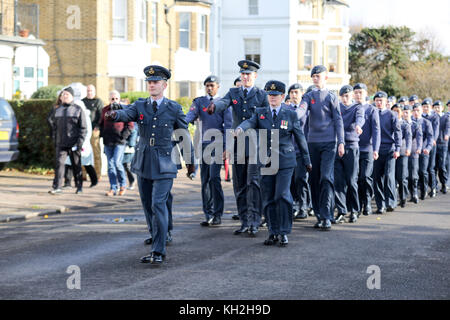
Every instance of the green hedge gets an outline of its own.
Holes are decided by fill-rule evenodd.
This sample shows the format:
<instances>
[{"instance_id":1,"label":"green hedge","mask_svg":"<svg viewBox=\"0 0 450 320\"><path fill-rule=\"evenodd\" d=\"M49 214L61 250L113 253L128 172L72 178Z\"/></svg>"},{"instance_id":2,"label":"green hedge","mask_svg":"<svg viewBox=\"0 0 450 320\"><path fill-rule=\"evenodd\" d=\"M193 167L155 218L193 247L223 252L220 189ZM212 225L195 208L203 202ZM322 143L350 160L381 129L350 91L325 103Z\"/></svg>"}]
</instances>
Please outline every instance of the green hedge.
<instances>
[{"instance_id":1,"label":"green hedge","mask_svg":"<svg viewBox=\"0 0 450 320\"><path fill-rule=\"evenodd\" d=\"M50 131L47 122L47 117L55 101L53 100L30 100L22 101L15 100L9 101L15 113L19 126L19 148L20 154L15 163L26 168L33 167L54 169L54 159L55 155L54 144L50 136Z\"/></svg>"}]
</instances>

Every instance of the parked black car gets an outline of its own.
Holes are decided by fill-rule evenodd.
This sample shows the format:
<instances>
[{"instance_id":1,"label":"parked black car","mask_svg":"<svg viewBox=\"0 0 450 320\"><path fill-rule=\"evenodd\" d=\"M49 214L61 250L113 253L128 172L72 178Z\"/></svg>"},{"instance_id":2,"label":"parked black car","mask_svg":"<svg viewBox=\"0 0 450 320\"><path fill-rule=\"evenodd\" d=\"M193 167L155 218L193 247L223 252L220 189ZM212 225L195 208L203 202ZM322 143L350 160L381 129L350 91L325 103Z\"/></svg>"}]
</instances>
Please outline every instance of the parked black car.
<instances>
[{"instance_id":1,"label":"parked black car","mask_svg":"<svg viewBox=\"0 0 450 320\"><path fill-rule=\"evenodd\" d=\"M7 162L13 161L18 158L19 153L18 149L19 127L18 123L15 116L14 112L9 103L4 99L0 97L0 171L9 163Z\"/></svg>"}]
</instances>

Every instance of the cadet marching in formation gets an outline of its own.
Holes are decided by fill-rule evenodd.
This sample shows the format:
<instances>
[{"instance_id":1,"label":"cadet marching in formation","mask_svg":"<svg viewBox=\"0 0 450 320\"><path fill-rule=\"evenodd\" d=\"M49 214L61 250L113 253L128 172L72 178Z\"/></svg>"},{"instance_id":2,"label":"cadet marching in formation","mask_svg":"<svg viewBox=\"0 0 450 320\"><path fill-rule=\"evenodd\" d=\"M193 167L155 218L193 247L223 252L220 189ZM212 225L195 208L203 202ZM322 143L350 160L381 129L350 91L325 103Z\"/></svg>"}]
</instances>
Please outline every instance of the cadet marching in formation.
<instances>
[{"instance_id":1,"label":"cadet marching in formation","mask_svg":"<svg viewBox=\"0 0 450 320\"><path fill-rule=\"evenodd\" d=\"M255 237L262 226L268 226L268 235L263 244L286 246L294 219L304 219L313 214L317 220L313 228L330 231L332 224L346 222L355 223L361 215L382 214L406 205L408 194L412 203L436 196L439 182L441 192L446 194L450 161L449 156L450 112L443 113L443 103L426 98L420 104L417 96L394 98L381 91L375 93L372 104L368 103L367 86L363 83L342 86L338 96L326 88L328 73L326 67L319 65L311 70L312 85L304 93L301 84L292 84L287 91L284 83L274 80L267 82L263 90L254 86L260 67L255 61L243 60L238 63L240 76L223 98L218 96L220 81L215 75L204 80L206 95L194 99L186 116L179 104L163 97L171 72L162 66L149 66L144 69L151 98L138 100L127 109L107 112L106 116L113 121L133 121L138 124L140 137L132 164L132 171L138 175L139 192L146 217L150 236L144 243L152 246L150 255L140 258L143 263L162 264L166 255L166 245L171 242L172 216L172 184L179 168L174 162L174 151L179 157L180 148L172 148L182 144L181 153L186 163L189 178L195 173L193 148L189 134L174 142L172 138L177 129L188 129L188 123L201 122L200 156L201 195L205 220L199 224L204 227L221 225L224 208L224 199L220 175L223 159L231 160L233 187L240 226L233 234ZM267 144L260 143L264 133L253 139L248 133L250 129L265 129ZM265 151L266 158L252 161L255 151ZM372 199L377 207L372 208Z\"/></svg>"}]
</instances>

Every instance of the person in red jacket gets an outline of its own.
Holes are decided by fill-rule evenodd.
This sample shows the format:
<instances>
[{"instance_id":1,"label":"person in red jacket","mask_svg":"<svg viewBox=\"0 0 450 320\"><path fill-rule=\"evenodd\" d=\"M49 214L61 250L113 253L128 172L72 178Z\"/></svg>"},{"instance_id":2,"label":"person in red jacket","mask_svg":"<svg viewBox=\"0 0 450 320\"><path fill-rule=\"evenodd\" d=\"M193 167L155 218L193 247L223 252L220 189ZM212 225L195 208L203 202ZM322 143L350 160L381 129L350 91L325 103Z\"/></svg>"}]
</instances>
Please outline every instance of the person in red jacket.
<instances>
[{"instance_id":1,"label":"person in red jacket","mask_svg":"<svg viewBox=\"0 0 450 320\"><path fill-rule=\"evenodd\" d=\"M110 94L110 104L103 108L101 119L99 123L100 131L100 135L103 139L104 149L107 158L108 168L108 175L110 183L110 190L105 194L108 196L112 196L117 194L120 196L124 195L127 186L125 170L122 163L127 139L130 135L134 127L133 122L115 122L105 118L105 112L124 109L124 106L120 104L120 93L114 90Z\"/></svg>"}]
</instances>

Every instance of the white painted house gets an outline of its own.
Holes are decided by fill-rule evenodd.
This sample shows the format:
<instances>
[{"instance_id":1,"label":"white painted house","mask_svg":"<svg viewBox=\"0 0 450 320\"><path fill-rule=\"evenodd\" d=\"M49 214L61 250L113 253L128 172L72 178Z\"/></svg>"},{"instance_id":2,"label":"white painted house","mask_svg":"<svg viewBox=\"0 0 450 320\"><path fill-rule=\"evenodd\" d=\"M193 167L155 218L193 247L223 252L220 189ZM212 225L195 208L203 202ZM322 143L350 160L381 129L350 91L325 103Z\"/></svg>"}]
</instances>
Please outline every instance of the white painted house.
<instances>
[{"instance_id":1,"label":"white painted house","mask_svg":"<svg viewBox=\"0 0 450 320\"><path fill-rule=\"evenodd\" d=\"M328 87L333 90L338 90L343 84L348 84L350 77L348 73L348 48L350 36L348 25L348 6L345 1L311 0L215 0L212 7L211 32L210 38L212 49L211 70L222 79L222 95L233 83L234 79L239 76L237 62L243 59L250 59L260 63L262 69L258 72L257 85L262 88L266 82L273 79L281 81L288 85L297 82L301 83L305 89L312 84L310 77L310 70L314 65L323 64L330 69Z\"/></svg>"}]
</instances>

